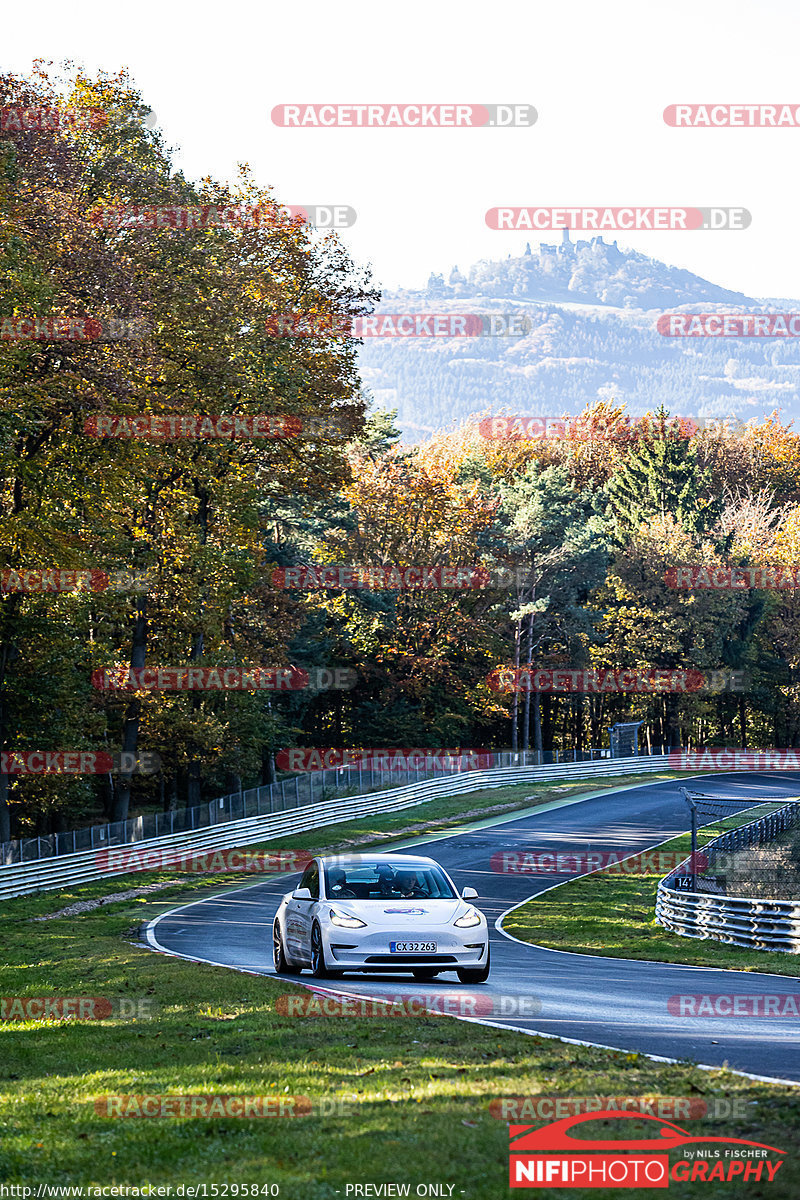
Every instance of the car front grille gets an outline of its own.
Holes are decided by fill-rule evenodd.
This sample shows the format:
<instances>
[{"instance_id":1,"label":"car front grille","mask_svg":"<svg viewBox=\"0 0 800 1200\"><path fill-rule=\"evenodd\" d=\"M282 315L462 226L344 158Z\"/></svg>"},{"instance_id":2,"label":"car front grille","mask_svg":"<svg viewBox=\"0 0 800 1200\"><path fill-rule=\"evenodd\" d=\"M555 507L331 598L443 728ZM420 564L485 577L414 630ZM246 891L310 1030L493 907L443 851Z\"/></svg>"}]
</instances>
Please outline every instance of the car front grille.
<instances>
[{"instance_id":1,"label":"car front grille","mask_svg":"<svg viewBox=\"0 0 800 1200\"><path fill-rule=\"evenodd\" d=\"M386 964L393 963L422 963L426 964L443 963L453 963L457 961L456 957L452 955L431 954L427 955L421 954L390 954L386 955L371 955L365 958L365 962Z\"/></svg>"}]
</instances>

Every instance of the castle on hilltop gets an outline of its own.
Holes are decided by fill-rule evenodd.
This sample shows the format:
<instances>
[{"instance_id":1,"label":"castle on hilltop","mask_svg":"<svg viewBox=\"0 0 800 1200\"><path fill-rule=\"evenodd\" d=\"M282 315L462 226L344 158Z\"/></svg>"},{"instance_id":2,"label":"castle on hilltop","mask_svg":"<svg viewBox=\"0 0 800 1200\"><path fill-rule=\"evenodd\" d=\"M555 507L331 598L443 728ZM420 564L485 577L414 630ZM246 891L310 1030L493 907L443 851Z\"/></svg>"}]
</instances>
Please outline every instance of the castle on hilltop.
<instances>
[{"instance_id":1,"label":"castle on hilltop","mask_svg":"<svg viewBox=\"0 0 800 1200\"><path fill-rule=\"evenodd\" d=\"M537 264L531 264L529 269L534 275L539 271L546 275L552 275L554 266L561 264L560 274L565 270L572 273L578 264L571 263L567 267L565 262L575 259L578 252L585 249L601 249L608 252L612 251L621 259L625 259L625 252L620 251L616 239L610 243L604 241L602 235L594 236L587 240L571 241L569 228L563 228L561 244L553 245L540 243L538 247L538 255L531 250L530 243L526 243L523 257L537 258ZM443 276L432 272L428 278L427 290L430 295L448 295L448 289ZM468 284L468 280L458 267L454 265L449 276L449 290ZM518 259L510 251L507 256L507 261ZM547 263L547 270L541 270Z\"/></svg>"},{"instance_id":2,"label":"castle on hilltop","mask_svg":"<svg viewBox=\"0 0 800 1200\"><path fill-rule=\"evenodd\" d=\"M539 243L539 259L563 257L573 257L578 250L598 246L607 249L612 249L620 253L616 239L611 243L605 243L601 234L588 240L579 240L573 243L570 239L570 229L565 227L562 231L562 242L556 246L543 243ZM525 255L532 255L529 242L525 250Z\"/></svg>"}]
</instances>

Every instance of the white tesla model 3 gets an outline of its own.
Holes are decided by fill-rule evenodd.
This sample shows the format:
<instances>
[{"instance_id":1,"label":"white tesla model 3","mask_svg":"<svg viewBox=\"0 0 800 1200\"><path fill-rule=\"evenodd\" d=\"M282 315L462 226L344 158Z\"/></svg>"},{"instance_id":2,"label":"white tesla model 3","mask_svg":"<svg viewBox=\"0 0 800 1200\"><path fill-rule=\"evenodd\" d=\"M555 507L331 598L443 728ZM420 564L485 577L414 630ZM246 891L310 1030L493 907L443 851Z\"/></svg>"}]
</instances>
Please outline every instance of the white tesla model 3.
<instances>
[{"instance_id":1,"label":"white tesla model 3","mask_svg":"<svg viewBox=\"0 0 800 1200\"><path fill-rule=\"evenodd\" d=\"M283 896L273 925L273 956L276 972L295 974L308 967L317 978L339 977L345 972L411 972L417 980L430 980L443 971L455 971L463 984L485 983L491 970L487 919L469 902L478 896L474 888L464 888L461 895L443 868L432 859L401 854L364 854L316 858L308 865L296 890Z\"/></svg>"}]
</instances>

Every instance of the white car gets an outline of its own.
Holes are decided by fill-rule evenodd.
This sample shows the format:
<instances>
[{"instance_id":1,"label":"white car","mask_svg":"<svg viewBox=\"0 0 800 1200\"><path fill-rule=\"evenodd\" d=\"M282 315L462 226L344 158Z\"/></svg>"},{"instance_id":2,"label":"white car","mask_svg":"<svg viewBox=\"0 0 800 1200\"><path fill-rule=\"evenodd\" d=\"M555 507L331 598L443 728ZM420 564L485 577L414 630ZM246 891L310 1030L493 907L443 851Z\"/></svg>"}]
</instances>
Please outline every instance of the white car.
<instances>
[{"instance_id":1,"label":"white car","mask_svg":"<svg viewBox=\"0 0 800 1200\"><path fill-rule=\"evenodd\" d=\"M478 896L474 888L464 888L461 895L443 868L432 859L401 854L364 854L316 858L308 865L297 888L282 899L273 924L273 960L277 973L297 974L307 966L317 978L339 977L345 972L411 972L416 980L430 980L443 971L455 971L463 984L485 983L491 970L487 919L469 902Z\"/></svg>"}]
</instances>

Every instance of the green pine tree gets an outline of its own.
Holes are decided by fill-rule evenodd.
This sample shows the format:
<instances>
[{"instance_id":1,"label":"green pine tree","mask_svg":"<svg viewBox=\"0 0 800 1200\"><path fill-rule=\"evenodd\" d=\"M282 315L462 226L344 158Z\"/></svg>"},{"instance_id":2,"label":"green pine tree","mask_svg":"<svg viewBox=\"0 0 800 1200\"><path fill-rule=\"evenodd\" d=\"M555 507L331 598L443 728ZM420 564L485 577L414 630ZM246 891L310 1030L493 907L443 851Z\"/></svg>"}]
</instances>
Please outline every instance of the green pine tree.
<instances>
[{"instance_id":1,"label":"green pine tree","mask_svg":"<svg viewBox=\"0 0 800 1200\"><path fill-rule=\"evenodd\" d=\"M397 408L386 410L379 409L367 415L364 429L354 441L353 445L362 453L374 459L382 456L392 449L402 436L402 432L395 424L398 413Z\"/></svg>"},{"instance_id":2,"label":"green pine tree","mask_svg":"<svg viewBox=\"0 0 800 1200\"><path fill-rule=\"evenodd\" d=\"M671 515L692 535L702 536L715 524L722 510L723 499L711 495L711 470L698 462L698 448L696 443L679 435L668 423L669 413L662 406L654 415L651 436L643 437L627 456L608 481L605 492L608 503L606 514L613 536L621 543L653 518Z\"/></svg>"}]
</instances>

